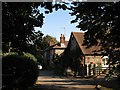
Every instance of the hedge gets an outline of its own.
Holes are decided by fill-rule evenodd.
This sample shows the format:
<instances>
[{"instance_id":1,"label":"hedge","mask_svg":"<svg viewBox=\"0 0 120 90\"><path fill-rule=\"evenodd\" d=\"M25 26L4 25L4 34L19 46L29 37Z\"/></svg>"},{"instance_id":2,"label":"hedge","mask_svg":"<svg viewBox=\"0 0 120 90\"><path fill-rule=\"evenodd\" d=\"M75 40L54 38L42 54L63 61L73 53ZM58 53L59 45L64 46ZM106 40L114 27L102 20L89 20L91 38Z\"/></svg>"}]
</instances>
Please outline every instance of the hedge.
<instances>
[{"instance_id":1,"label":"hedge","mask_svg":"<svg viewBox=\"0 0 120 90\"><path fill-rule=\"evenodd\" d=\"M17 54L8 55L10 54L6 55L5 54L2 58L2 87L5 88L15 88L24 87L28 87L34 85L36 81L38 76L38 71L39 73L37 63L32 59L23 55L24 56L20 56Z\"/></svg>"}]
</instances>

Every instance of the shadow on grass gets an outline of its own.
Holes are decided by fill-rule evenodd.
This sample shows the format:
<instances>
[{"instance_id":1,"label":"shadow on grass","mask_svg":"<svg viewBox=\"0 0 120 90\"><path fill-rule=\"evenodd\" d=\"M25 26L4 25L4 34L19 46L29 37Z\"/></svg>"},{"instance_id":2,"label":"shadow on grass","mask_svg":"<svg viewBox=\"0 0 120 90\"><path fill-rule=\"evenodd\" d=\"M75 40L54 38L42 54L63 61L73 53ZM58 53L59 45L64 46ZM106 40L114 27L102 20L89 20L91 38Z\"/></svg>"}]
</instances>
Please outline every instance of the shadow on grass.
<instances>
[{"instance_id":1,"label":"shadow on grass","mask_svg":"<svg viewBox=\"0 0 120 90\"><path fill-rule=\"evenodd\" d=\"M107 81L103 78L98 78L100 79L95 79L96 83L96 84L100 90L120 90L120 80L119 80L116 78L114 78L109 81Z\"/></svg>"}]
</instances>

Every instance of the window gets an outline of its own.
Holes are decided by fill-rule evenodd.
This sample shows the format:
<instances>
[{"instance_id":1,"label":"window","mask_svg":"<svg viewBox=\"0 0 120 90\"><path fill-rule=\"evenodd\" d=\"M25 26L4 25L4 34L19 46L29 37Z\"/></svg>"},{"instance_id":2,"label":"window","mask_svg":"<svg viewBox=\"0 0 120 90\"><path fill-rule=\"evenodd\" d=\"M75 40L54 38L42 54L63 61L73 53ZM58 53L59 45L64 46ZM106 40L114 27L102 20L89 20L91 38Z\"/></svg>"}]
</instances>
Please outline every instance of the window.
<instances>
[{"instance_id":1,"label":"window","mask_svg":"<svg viewBox=\"0 0 120 90\"><path fill-rule=\"evenodd\" d=\"M103 65L107 65L108 60L108 56L104 56L102 60L103 60Z\"/></svg>"}]
</instances>

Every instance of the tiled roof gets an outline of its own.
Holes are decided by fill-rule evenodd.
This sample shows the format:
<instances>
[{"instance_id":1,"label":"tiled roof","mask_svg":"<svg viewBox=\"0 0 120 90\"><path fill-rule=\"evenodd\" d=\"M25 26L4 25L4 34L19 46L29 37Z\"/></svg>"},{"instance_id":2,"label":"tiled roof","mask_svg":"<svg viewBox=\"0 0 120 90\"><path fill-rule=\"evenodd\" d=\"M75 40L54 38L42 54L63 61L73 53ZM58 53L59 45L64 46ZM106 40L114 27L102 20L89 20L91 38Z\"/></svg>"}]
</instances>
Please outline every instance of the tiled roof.
<instances>
[{"instance_id":1,"label":"tiled roof","mask_svg":"<svg viewBox=\"0 0 120 90\"><path fill-rule=\"evenodd\" d=\"M84 33L80 32L72 32L72 33L74 36L79 46L83 53L84 54L94 54L94 51L96 51L100 50L100 46L93 46L89 48L85 48L87 47L82 45L84 40ZM99 52L98 54L100 54Z\"/></svg>"},{"instance_id":2,"label":"tiled roof","mask_svg":"<svg viewBox=\"0 0 120 90\"><path fill-rule=\"evenodd\" d=\"M52 48L66 48L68 44L68 41L65 41L65 47L61 47L60 45L56 45Z\"/></svg>"},{"instance_id":3,"label":"tiled roof","mask_svg":"<svg viewBox=\"0 0 120 90\"><path fill-rule=\"evenodd\" d=\"M68 41L65 41L65 47L61 47L60 45L56 44L53 45L48 47L48 48L43 51L47 51L53 49L65 49L67 47Z\"/></svg>"},{"instance_id":4,"label":"tiled roof","mask_svg":"<svg viewBox=\"0 0 120 90\"><path fill-rule=\"evenodd\" d=\"M66 47L62 47L58 45L57 45L53 47L55 49L60 48L64 48Z\"/></svg>"},{"instance_id":5,"label":"tiled roof","mask_svg":"<svg viewBox=\"0 0 120 90\"><path fill-rule=\"evenodd\" d=\"M45 49L44 51L47 51L53 49L53 47L54 47L58 44L53 44L55 45L52 45Z\"/></svg>"}]
</instances>

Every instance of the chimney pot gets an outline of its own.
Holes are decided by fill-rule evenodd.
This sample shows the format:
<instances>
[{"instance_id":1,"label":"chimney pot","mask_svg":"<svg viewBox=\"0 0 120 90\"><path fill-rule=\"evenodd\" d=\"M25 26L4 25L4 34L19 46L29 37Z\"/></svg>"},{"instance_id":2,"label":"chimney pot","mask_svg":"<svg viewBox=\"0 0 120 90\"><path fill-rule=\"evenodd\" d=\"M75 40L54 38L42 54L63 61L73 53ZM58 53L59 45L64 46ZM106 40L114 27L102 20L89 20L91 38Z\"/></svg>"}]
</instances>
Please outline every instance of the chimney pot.
<instances>
[{"instance_id":1,"label":"chimney pot","mask_svg":"<svg viewBox=\"0 0 120 90\"><path fill-rule=\"evenodd\" d=\"M61 34L60 41L61 44L65 44L65 38L64 34Z\"/></svg>"}]
</instances>

